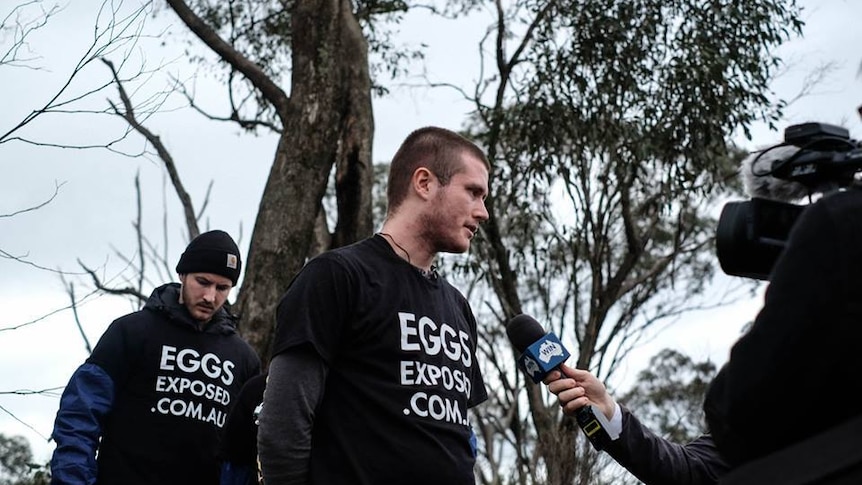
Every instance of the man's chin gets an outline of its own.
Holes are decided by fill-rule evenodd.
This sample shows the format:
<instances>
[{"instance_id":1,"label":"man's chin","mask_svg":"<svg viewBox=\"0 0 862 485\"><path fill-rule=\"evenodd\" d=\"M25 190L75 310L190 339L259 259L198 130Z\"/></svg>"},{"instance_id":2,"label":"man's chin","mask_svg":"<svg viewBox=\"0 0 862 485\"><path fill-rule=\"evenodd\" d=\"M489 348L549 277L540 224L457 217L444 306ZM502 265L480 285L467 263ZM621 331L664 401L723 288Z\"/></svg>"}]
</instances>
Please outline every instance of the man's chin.
<instances>
[{"instance_id":1,"label":"man's chin","mask_svg":"<svg viewBox=\"0 0 862 485\"><path fill-rule=\"evenodd\" d=\"M470 239L463 239L465 240L453 241L443 252L458 254L464 253L468 251L470 247Z\"/></svg>"},{"instance_id":2,"label":"man's chin","mask_svg":"<svg viewBox=\"0 0 862 485\"><path fill-rule=\"evenodd\" d=\"M198 321L205 323L209 321L213 316L215 310L195 307L191 313L193 318Z\"/></svg>"}]
</instances>

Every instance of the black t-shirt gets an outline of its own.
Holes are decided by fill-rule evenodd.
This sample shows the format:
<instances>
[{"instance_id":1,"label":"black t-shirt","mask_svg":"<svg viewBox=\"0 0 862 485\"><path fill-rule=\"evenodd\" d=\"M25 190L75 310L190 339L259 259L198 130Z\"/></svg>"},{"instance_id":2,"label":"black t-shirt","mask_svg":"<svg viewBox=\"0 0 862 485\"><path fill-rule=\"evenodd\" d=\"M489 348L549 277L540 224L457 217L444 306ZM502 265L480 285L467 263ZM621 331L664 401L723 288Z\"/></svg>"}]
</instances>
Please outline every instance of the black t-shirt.
<instances>
[{"instance_id":1,"label":"black t-shirt","mask_svg":"<svg viewBox=\"0 0 862 485\"><path fill-rule=\"evenodd\" d=\"M488 398L476 359L477 331L475 319L465 297L441 277L429 278L397 256L383 238L376 236L358 243L331 251L311 260L293 282L279 305L274 355L295 347L311 345L326 362L329 368L322 401L315 413L310 467L313 484L344 484L473 484L475 459L470 444L471 429L467 410Z\"/></svg>"}]
</instances>

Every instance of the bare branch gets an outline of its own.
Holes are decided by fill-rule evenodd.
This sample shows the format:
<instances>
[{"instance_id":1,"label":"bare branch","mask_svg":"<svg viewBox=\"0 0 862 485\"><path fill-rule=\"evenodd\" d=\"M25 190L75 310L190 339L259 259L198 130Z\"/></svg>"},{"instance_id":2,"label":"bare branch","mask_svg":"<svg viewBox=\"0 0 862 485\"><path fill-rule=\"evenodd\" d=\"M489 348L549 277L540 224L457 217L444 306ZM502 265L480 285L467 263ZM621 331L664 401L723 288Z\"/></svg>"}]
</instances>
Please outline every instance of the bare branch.
<instances>
[{"instance_id":1,"label":"bare branch","mask_svg":"<svg viewBox=\"0 0 862 485\"><path fill-rule=\"evenodd\" d=\"M822 85L825 80L834 72L839 68L838 64L833 61L824 61L806 74L797 93L786 101L787 107L802 99L810 96L815 93L815 88Z\"/></svg>"},{"instance_id":2,"label":"bare branch","mask_svg":"<svg viewBox=\"0 0 862 485\"><path fill-rule=\"evenodd\" d=\"M91 277L97 290L108 294L122 296L132 296L141 301L145 301L148 297L135 288L131 287L123 288L110 288L105 286L98 277L94 271L90 269L79 259L78 263Z\"/></svg>"},{"instance_id":3,"label":"bare branch","mask_svg":"<svg viewBox=\"0 0 862 485\"><path fill-rule=\"evenodd\" d=\"M86 273L72 272L46 267L25 259L28 254L17 256L11 254L1 249L0 250L0 258L12 260L35 268L41 270L52 272L63 275L82 275Z\"/></svg>"},{"instance_id":4,"label":"bare branch","mask_svg":"<svg viewBox=\"0 0 862 485\"><path fill-rule=\"evenodd\" d=\"M60 274L73 275L80 275L85 273L68 272L40 265L26 259L29 253L21 255L14 255L0 248L0 258L12 260L42 270ZM0 214L0 219L13 217L25 213L34 211L46 206L56 198L60 189L66 182L55 183L54 192L45 200L37 205L6 214Z\"/></svg>"},{"instance_id":5,"label":"bare branch","mask_svg":"<svg viewBox=\"0 0 862 485\"><path fill-rule=\"evenodd\" d=\"M201 208L196 217L197 221L201 218L205 212L205 210L208 205L210 198L214 182L211 180L207 187L205 195Z\"/></svg>"},{"instance_id":6,"label":"bare branch","mask_svg":"<svg viewBox=\"0 0 862 485\"><path fill-rule=\"evenodd\" d=\"M8 49L0 57L0 65L36 69L40 69L29 64L37 59L37 57L22 57L21 50L27 47L27 38L34 32L46 25L50 17L62 10L57 4L46 10L40 6L40 14L33 19L24 19L24 12L27 8L42 3L37 0L33 0L15 6L0 23L0 34L12 30L12 42Z\"/></svg>"},{"instance_id":7,"label":"bare branch","mask_svg":"<svg viewBox=\"0 0 862 485\"><path fill-rule=\"evenodd\" d=\"M186 99L190 107L203 116L211 120L216 121L234 122L240 125L240 127L246 130L252 130L258 127L263 127L268 129L277 134L282 133L283 128L263 120L251 119L244 119L239 117L238 109L234 107L235 103L233 99L233 91L229 89L229 95L231 107L231 115L227 117L217 116L206 111L195 102L193 93L189 92L185 85L180 80L175 79L175 86ZM230 76L233 77L233 71Z\"/></svg>"},{"instance_id":8,"label":"bare branch","mask_svg":"<svg viewBox=\"0 0 862 485\"><path fill-rule=\"evenodd\" d=\"M47 437L42 434L32 426L19 418L13 413L1 405L0 404L0 409L7 414L16 421L20 423L28 428L42 438L48 441L48 437Z\"/></svg>"},{"instance_id":9,"label":"bare branch","mask_svg":"<svg viewBox=\"0 0 862 485\"><path fill-rule=\"evenodd\" d=\"M144 23L143 19L151 8L151 4L146 3L123 18L118 17L121 3L116 5L112 2L104 1L100 8L99 16L95 23L92 42L63 83L42 107L33 110L20 121L5 132L0 135L0 144L12 141L18 141L33 142L14 135L44 113L55 112L60 108L80 100L102 90L111 83L106 83L82 94L65 100L61 99L67 92L75 78L94 60L118 51L123 48L132 49L144 36L142 32ZM100 27L102 16L105 11L109 12L111 16L105 28Z\"/></svg>"},{"instance_id":10,"label":"bare branch","mask_svg":"<svg viewBox=\"0 0 862 485\"><path fill-rule=\"evenodd\" d=\"M167 0L168 4L192 32L200 39L215 53L236 70L242 73L263 95L276 109L279 117L284 120L287 115L288 95L256 64L237 51L233 46L226 42L202 19L190 9L183 0Z\"/></svg>"},{"instance_id":11,"label":"bare branch","mask_svg":"<svg viewBox=\"0 0 862 485\"><path fill-rule=\"evenodd\" d=\"M0 219L12 217L17 215L23 213L34 211L41 208L45 206L54 200L58 194L60 188L67 182L63 182L57 183L55 180L55 188L53 194L49 198L42 202L34 206L24 209L19 210L9 214L0 214Z\"/></svg>"},{"instance_id":12,"label":"bare branch","mask_svg":"<svg viewBox=\"0 0 862 485\"><path fill-rule=\"evenodd\" d=\"M71 305L55 309L44 314L35 319L18 324L7 327L0 328L0 333L8 331L12 331L29 326L47 319L52 316L67 310L71 309ZM88 301L93 296L97 294L98 290L94 290L81 299L76 303L80 306L81 302Z\"/></svg>"},{"instance_id":13,"label":"bare branch","mask_svg":"<svg viewBox=\"0 0 862 485\"><path fill-rule=\"evenodd\" d=\"M75 295L74 286L73 282L66 285L68 294L71 301L71 307L76 325L84 342L86 351L87 351L88 355L92 353L92 347L88 338L85 333L77 311L77 301Z\"/></svg>"},{"instance_id":14,"label":"bare branch","mask_svg":"<svg viewBox=\"0 0 862 485\"><path fill-rule=\"evenodd\" d=\"M57 391L64 388L62 387L54 387L40 390L36 390L22 389L11 391L0 391L0 395L44 395L54 397L59 397L60 394L55 391Z\"/></svg>"},{"instance_id":15,"label":"bare branch","mask_svg":"<svg viewBox=\"0 0 862 485\"><path fill-rule=\"evenodd\" d=\"M149 130L137 121L135 110L112 62L106 59L101 59L110 69L117 88L125 111L120 110L113 102L109 100L110 106L117 115L125 119L132 128L143 136L156 150L166 169L183 208L190 239L196 237L200 232L191 199L180 178L173 159L170 153L161 141L160 137Z\"/></svg>"},{"instance_id":16,"label":"bare branch","mask_svg":"<svg viewBox=\"0 0 862 485\"><path fill-rule=\"evenodd\" d=\"M146 260L144 255L143 244L142 215L142 206L143 208L139 173L136 173L135 180L136 203L137 211L137 216L136 220L133 224L136 230L139 261L138 281L137 288L141 293L143 289L143 283L145 272L145 266Z\"/></svg>"}]
</instances>

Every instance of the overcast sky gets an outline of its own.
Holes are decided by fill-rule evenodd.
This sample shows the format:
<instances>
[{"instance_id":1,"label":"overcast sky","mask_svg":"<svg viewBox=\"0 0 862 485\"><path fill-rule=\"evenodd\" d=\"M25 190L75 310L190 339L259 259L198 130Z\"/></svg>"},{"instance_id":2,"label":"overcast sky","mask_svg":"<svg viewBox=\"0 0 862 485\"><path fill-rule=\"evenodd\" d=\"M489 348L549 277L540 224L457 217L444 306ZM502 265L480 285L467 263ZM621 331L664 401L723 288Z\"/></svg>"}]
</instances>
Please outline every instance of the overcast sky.
<instances>
[{"instance_id":1,"label":"overcast sky","mask_svg":"<svg viewBox=\"0 0 862 485\"><path fill-rule=\"evenodd\" d=\"M165 186L162 168L155 161L121 156L102 150L66 150L7 143L0 146L0 216L41 204L62 184L57 198L41 209L0 219L0 250L45 267L79 272L78 259L109 277L119 274L124 265L114 249L129 255L134 251L135 175L139 172L144 195L144 226L148 233L161 234L163 203L169 207L170 252L174 261L186 242L172 189ZM28 390L59 389L88 354L69 310L10 331L70 303L62 282L56 274L0 257L0 434L21 434L32 441L37 459L48 459L52 446L47 442L60 394L20 395ZM207 122L186 109L156 116L147 123L169 147L192 199L199 205L211 180L213 189L202 228L222 228L242 238L240 242L244 253L275 148L274 136L253 137L239 134L232 125ZM781 51L791 66L773 85L778 96L790 97L800 89L805 75L823 62L834 61L835 68L815 92L789 107L785 125L806 121L821 121L846 126L856 138L862 137L862 126L854 108L862 102L862 80L856 75L862 58L862 31L856 24L862 17L862 2L847 0L807 1L805 38L788 43ZM98 1L71 3L29 40L38 70L0 66L0 134L8 130L55 92L90 43ZM449 91L395 89L389 99L375 101L374 160L388 160L402 139L416 127L433 124L458 130L471 106ZM723 361L742 324L753 318L760 301L758 297L726 309L688 316L643 348L632 358L630 376L658 349L669 346L699 358ZM486 19L441 25L423 18L409 18L402 29L408 41L429 43L427 68L435 79L466 85L479 74L475 47ZM108 120L57 116L38 121L24 133L44 143L102 139L123 129L124 125ZM93 298L78 310L87 337L93 345L111 320L136 308L119 298ZM177 57L153 42L142 42L134 55L144 55L150 67ZM215 110L223 109L221 87L200 79L197 94ZM166 86L166 73L188 76L189 66L176 60L154 75L149 84L154 90ZM93 64L74 88L79 90L108 75L105 66ZM739 140L751 148L779 141L781 134L758 128L753 141ZM149 21L148 31L180 27L170 14ZM131 153L142 150L143 142L134 135L121 148ZM4 17L15 2L3 2L0 15ZM110 90L95 100L102 109ZM6 50L9 39L0 37L0 50Z\"/></svg>"}]
</instances>

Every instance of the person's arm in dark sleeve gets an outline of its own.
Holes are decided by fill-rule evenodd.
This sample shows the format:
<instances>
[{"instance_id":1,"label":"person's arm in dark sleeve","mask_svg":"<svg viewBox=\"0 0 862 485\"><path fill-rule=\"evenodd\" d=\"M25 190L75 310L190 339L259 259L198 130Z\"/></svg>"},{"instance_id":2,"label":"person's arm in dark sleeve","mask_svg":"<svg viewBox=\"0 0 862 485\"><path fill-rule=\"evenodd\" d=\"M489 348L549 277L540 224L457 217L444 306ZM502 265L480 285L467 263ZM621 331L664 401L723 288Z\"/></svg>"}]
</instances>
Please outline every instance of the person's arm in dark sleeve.
<instances>
[{"instance_id":1,"label":"person's arm in dark sleeve","mask_svg":"<svg viewBox=\"0 0 862 485\"><path fill-rule=\"evenodd\" d=\"M94 364L85 363L76 370L63 392L55 421L52 437L56 444L51 461L52 485L90 485L95 483L97 474L96 452L101 434L103 418L111 411L114 398L114 383L107 373L100 367Z\"/></svg>"},{"instance_id":2,"label":"person's arm in dark sleeve","mask_svg":"<svg viewBox=\"0 0 862 485\"><path fill-rule=\"evenodd\" d=\"M290 349L275 356L270 364L268 377L258 431L258 452L263 480L266 485L306 485L309 481L309 474L313 424L315 411L322 397L328 368L322 358L309 345Z\"/></svg>"},{"instance_id":3,"label":"person's arm in dark sleeve","mask_svg":"<svg viewBox=\"0 0 862 485\"><path fill-rule=\"evenodd\" d=\"M255 411L262 402L266 379L266 374L259 374L246 382L239 393L228 415L223 430L219 450L219 458L221 462L220 485L245 485L257 483L257 417Z\"/></svg>"},{"instance_id":4,"label":"person's arm in dark sleeve","mask_svg":"<svg viewBox=\"0 0 862 485\"><path fill-rule=\"evenodd\" d=\"M556 395L565 414L574 417L582 407L590 405L607 418L607 433L603 439L602 448L621 465L647 485L689 485L714 484L728 469L725 458L719 454L710 436L702 436L685 445L672 442L655 434L645 426L626 408L616 403L607 391L603 383L588 371L561 364L559 368L548 375L545 380L550 391Z\"/></svg>"},{"instance_id":5,"label":"person's arm in dark sleeve","mask_svg":"<svg viewBox=\"0 0 862 485\"><path fill-rule=\"evenodd\" d=\"M622 427L618 439L608 442L603 449L620 464L646 485L707 485L717 483L719 478L727 472L728 466L719 453L711 437L705 434L686 444L673 443L657 435L645 426L624 406L619 405L622 416Z\"/></svg>"},{"instance_id":6,"label":"person's arm in dark sleeve","mask_svg":"<svg viewBox=\"0 0 862 485\"><path fill-rule=\"evenodd\" d=\"M849 255L858 248L858 241L848 240L848 234L854 234L833 205L848 202L840 193L824 205L830 196L806 208L792 229L787 245L775 265L765 296L764 304L750 329L731 347L730 358L710 385L704 404L707 421L716 443L731 463L746 461L787 445L799 437L799 428L787 425L787 392L802 383L820 381L825 366L811 365L812 359L800 358L811 353L812 349L833 349L842 336L846 307L844 302L856 301L855 281L848 281L848 277L857 278L849 268L856 260Z\"/></svg>"},{"instance_id":7,"label":"person's arm in dark sleeve","mask_svg":"<svg viewBox=\"0 0 862 485\"><path fill-rule=\"evenodd\" d=\"M238 464L228 461L221 462L220 471L220 485L247 485L250 483L256 483L252 479L255 472L255 468L249 465Z\"/></svg>"}]
</instances>

